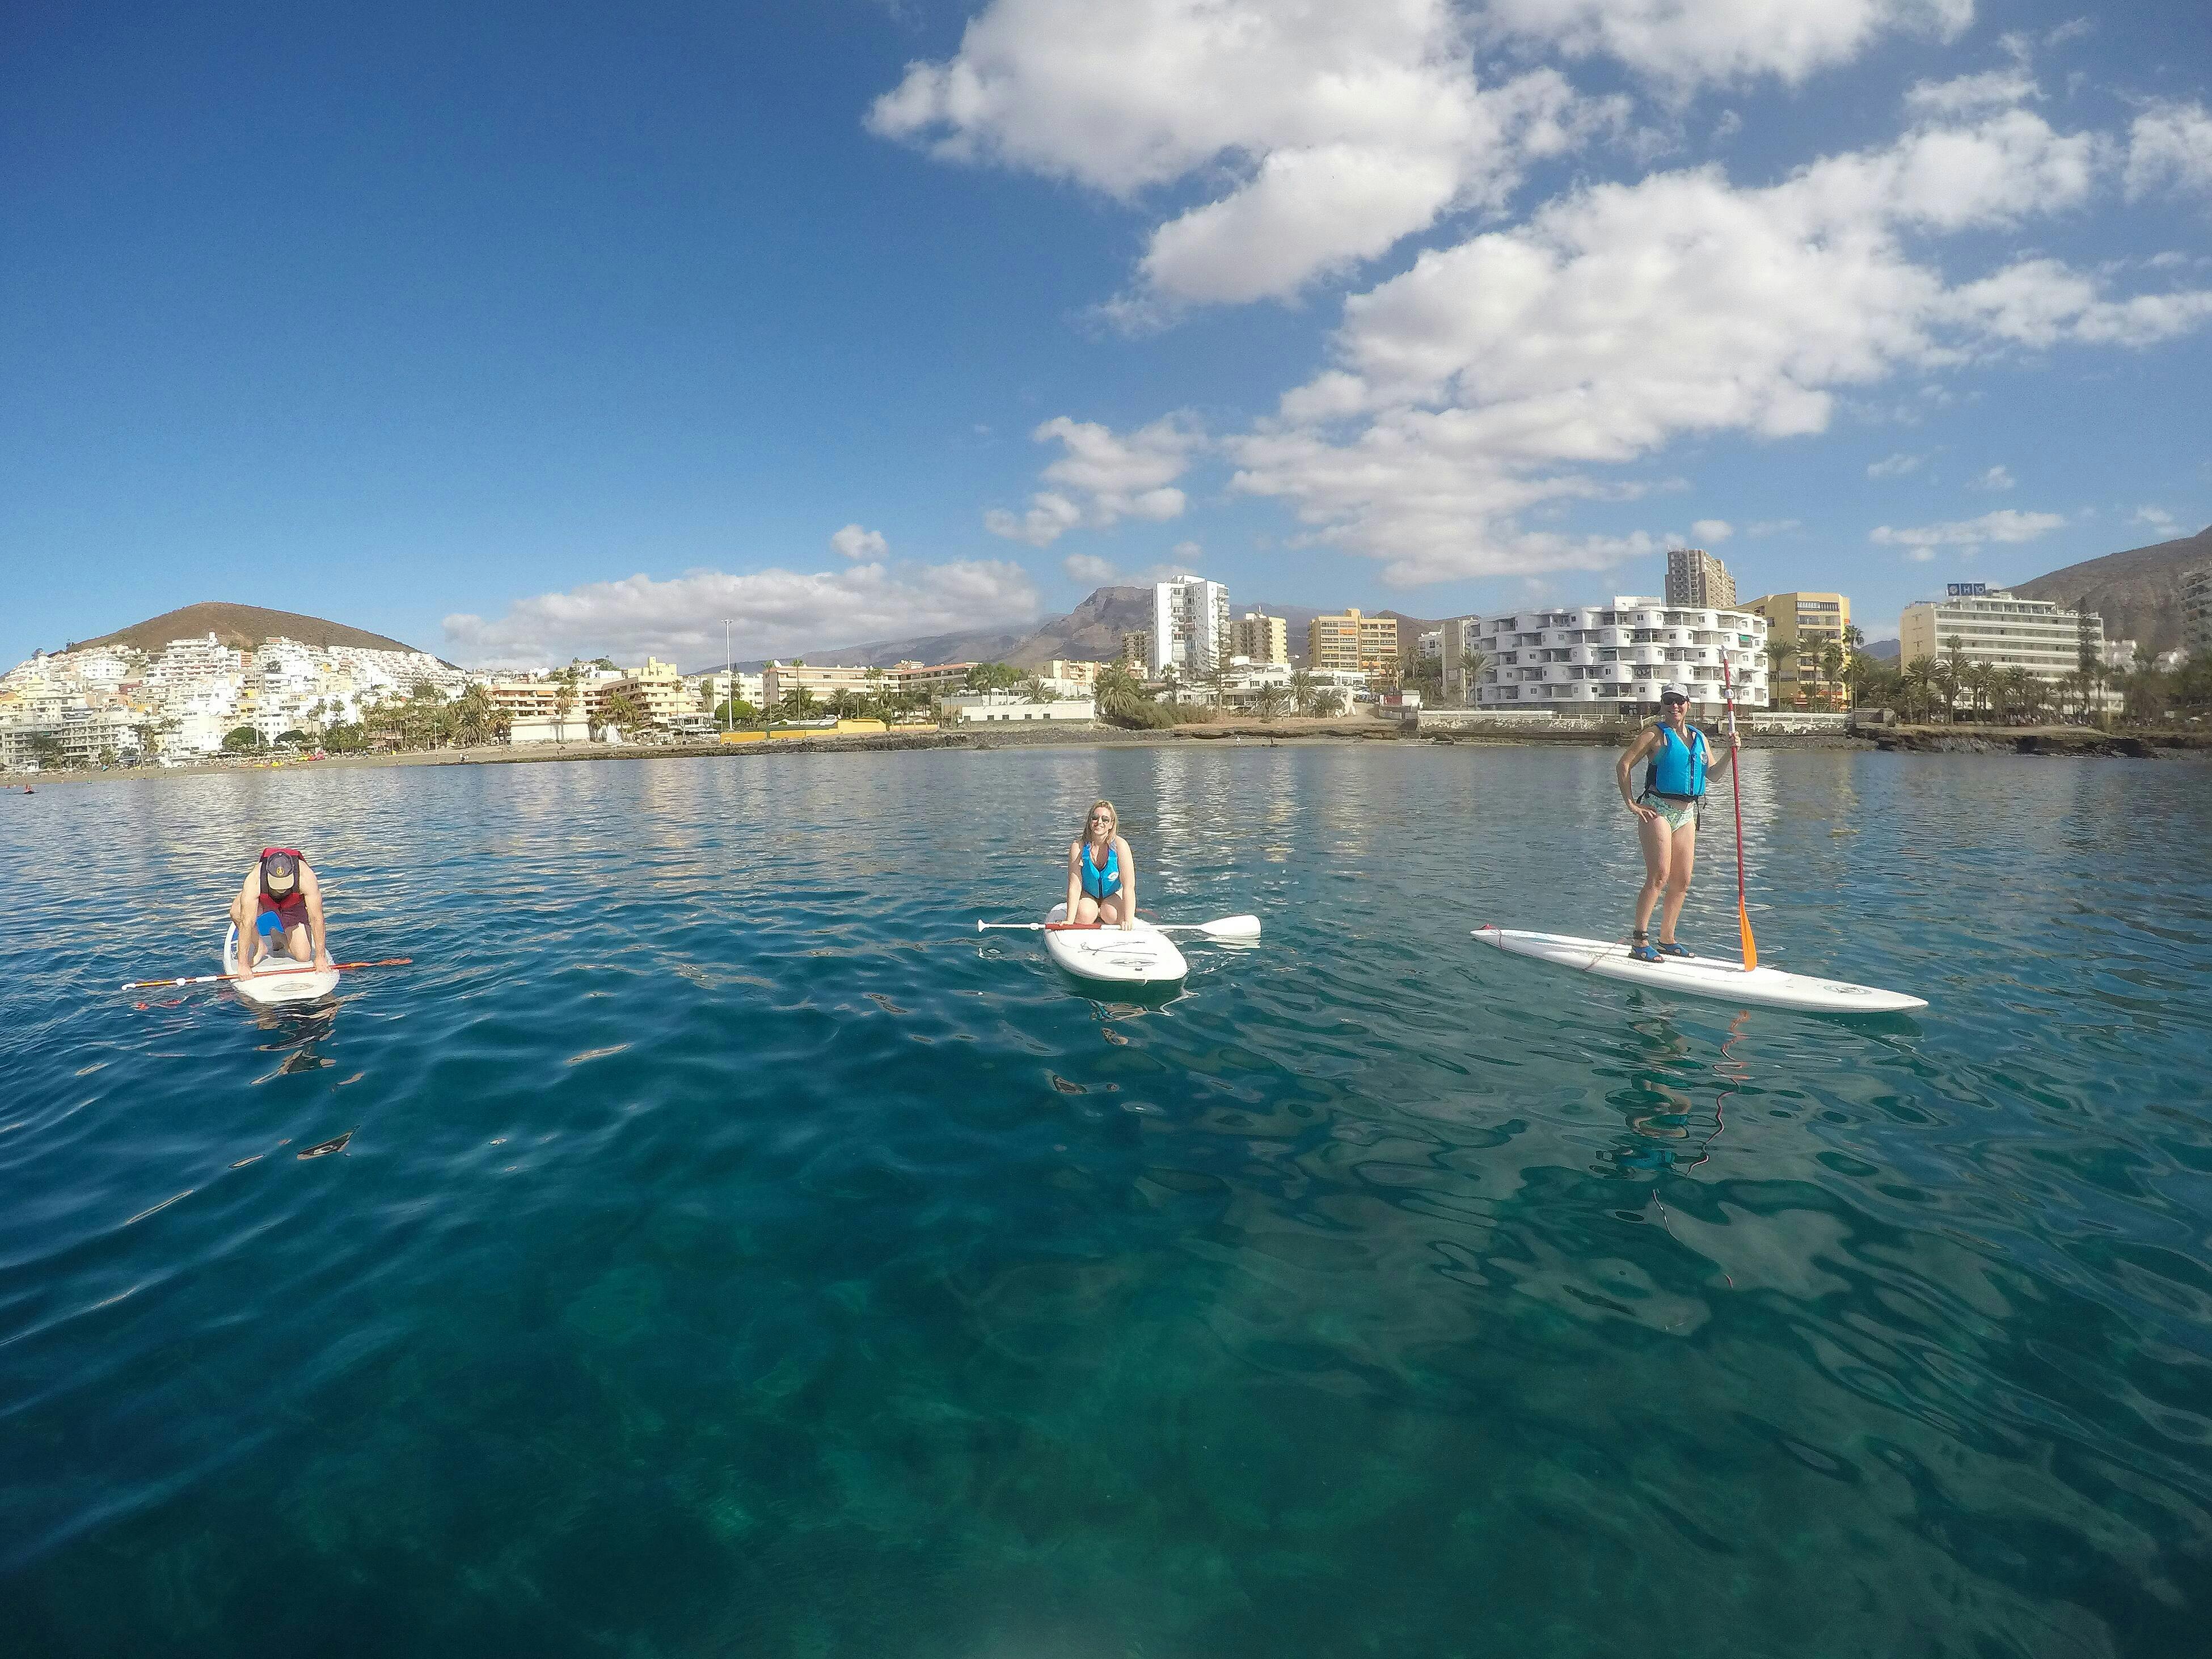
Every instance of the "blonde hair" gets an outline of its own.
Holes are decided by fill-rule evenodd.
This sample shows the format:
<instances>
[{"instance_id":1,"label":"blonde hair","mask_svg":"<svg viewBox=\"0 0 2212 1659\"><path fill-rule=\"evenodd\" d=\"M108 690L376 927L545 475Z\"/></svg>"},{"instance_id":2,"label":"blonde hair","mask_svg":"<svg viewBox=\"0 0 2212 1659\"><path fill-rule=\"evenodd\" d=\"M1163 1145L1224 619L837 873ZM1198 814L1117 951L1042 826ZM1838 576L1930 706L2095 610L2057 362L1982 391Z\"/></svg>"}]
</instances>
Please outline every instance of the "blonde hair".
<instances>
[{"instance_id":1,"label":"blonde hair","mask_svg":"<svg viewBox=\"0 0 2212 1659\"><path fill-rule=\"evenodd\" d=\"M1086 811L1079 838L1087 843L1089 840L1089 824L1091 815L1103 806L1111 816L1112 821L1108 837L1109 843L1119 831L1118 810L1111 801L1102 798L1093 801Z\"/></svg>"}]
</instances>

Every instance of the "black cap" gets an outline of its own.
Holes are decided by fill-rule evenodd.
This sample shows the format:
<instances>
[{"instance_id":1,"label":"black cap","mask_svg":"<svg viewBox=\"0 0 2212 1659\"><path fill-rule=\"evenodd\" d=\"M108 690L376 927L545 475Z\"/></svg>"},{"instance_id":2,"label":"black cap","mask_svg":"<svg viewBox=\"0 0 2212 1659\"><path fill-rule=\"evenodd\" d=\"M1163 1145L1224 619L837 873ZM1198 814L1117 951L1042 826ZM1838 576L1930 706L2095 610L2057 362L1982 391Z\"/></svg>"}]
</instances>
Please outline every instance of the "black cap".
<instances>
[{"instance_id":1,"label":"black cap","mask_svg":"<svg viewBox=\"0 0 2212 1659\"><path fill-rule=\"evenodd\" d=\"M275 878L296 877L296 860L289 853L272 853L263 860L264 874Z\"/></svg>"}]
</instances>

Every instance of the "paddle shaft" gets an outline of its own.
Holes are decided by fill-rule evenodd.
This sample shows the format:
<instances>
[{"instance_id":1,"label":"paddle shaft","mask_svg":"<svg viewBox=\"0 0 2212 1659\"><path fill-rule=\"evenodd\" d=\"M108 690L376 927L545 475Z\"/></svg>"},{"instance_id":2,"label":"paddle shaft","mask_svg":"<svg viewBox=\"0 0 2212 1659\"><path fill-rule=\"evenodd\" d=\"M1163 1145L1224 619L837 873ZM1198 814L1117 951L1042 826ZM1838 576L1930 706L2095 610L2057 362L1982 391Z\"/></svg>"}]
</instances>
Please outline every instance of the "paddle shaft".
<instances>
[{"instance_id":1,"label":"paddle shaft","mask_svg":"<svg viewBox=\"0 0 2212 1659\"><path fill-rule=\"evenodd\" d=\"M1729 772L1735 820L1738 868L1740 932L1745 970L1749 971L1757 968L1756 945L1747 912L1740 787L1741 756L1732 692L1732 681L1724 646L1722 652L1724 691L1733 751Z\"/></svg>"},{"instance_id":2,"label":"paddle shaft","mask_svg":"<svg viewBox=\"0 0 2212 1659\"><path fill-rule=\"evenodd\" d=\"M411 964L411 958L402 957L333 963L329 969L318 969L311 965L262 970L252 975L221 974L158 981L127 982L119 988L125 990L179 988L229 981L248 977L258 979L283 975L358 969Z\"/></svg>"}]
</instances>

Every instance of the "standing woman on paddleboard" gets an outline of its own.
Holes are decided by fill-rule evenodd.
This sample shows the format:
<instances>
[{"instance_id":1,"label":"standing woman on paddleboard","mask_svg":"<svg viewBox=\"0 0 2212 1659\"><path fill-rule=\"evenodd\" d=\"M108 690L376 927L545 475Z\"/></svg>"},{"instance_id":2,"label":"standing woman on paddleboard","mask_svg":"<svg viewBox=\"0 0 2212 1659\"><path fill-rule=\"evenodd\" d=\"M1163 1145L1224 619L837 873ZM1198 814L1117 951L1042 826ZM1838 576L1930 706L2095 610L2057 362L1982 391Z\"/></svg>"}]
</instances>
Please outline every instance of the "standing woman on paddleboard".
<instances>
[{"instance_id":1,"label":"standing woman on paddleboard","mask_svg":"<svg viewBox=\"0 0 2212 1659\"><path fill-rule=\"evenodd\" d=\"M1065 912L1068 922L1078 925L1117 925L1126 931L1134 927L1137 898L1133 859L1127 842L1118 833L1118 813L1110 802L1102 799L1091 804L1082 837L1070 846Z\"/></svg>"},{"instance_id":2,"label":"standing woman on paddleboard","mask_svg":"<svg viewBox=\"0 0 2212 1659\"><path fill-rule=\"evenodd\" d=\"M230 906L230 918L238 933L237 971L241 979L252 976L256 963L281 945L293 958L327 972L333 965L328 949L319 879L297 849L264 848Z\"/></svg>"},{"instance_id":3,"label":"standing woman on paddleboard","mask_svg":"<svg viewBox=\"0 0 2212 1659\"><path fill-rule=\"evenodd\" d=\"M1693 869L1698 823L1709 781L1725 775L1736 758L1737 741L1731 729L1729 750L1713 758L1703 732L1687 722L1688 692L1671 684L1662 690L1661 722L1643 731L1618 760L1617 786L1635 817L1648 873L1637 898L1631 957L1650 963L1692 955L1673 938ZM1648 938L1649 919L1662 890L1666 896L1656 946ZM1632 774L1639 761L1647 763L1640 793Z\"/></svg>"}]
</instances>

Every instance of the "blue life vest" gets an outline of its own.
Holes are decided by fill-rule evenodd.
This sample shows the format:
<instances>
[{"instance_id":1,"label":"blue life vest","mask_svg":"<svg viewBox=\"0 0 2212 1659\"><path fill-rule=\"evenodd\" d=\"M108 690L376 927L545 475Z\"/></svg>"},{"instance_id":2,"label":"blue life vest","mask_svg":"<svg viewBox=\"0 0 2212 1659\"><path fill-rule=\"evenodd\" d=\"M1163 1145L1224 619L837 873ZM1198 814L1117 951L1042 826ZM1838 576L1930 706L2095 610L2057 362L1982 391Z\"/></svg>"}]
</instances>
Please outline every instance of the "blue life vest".
<instances>
[{"instance_id":1,"label":"blue life vest","mask_svg":"<svg viewBox=\"0 0 2212 1659\"><path fill-rule=\"evenodd\" d=\"M1081 880L1084 892L1095 900L1117 894L1121 890L1117 854L1109 842L1106 860L1103 868L1093 864L1090 848L1087 841L1082 847L1079 856Z\"/></svg>"},{"instance_id":2,"label":"blue life vest","mask_svg":"<svg viewBox=\"0 0 2212 1659\"><path fill-rule=\"evenodd\" d=\"M1659 726L1660 741L1650 761L1645 779L1645 793L1687 799L1700 799L1705 795L1707 755L1706 741L1703 732L1692 727L1690 742L1686 745L1668 725Z\"/></svg>"}]
</instances>

